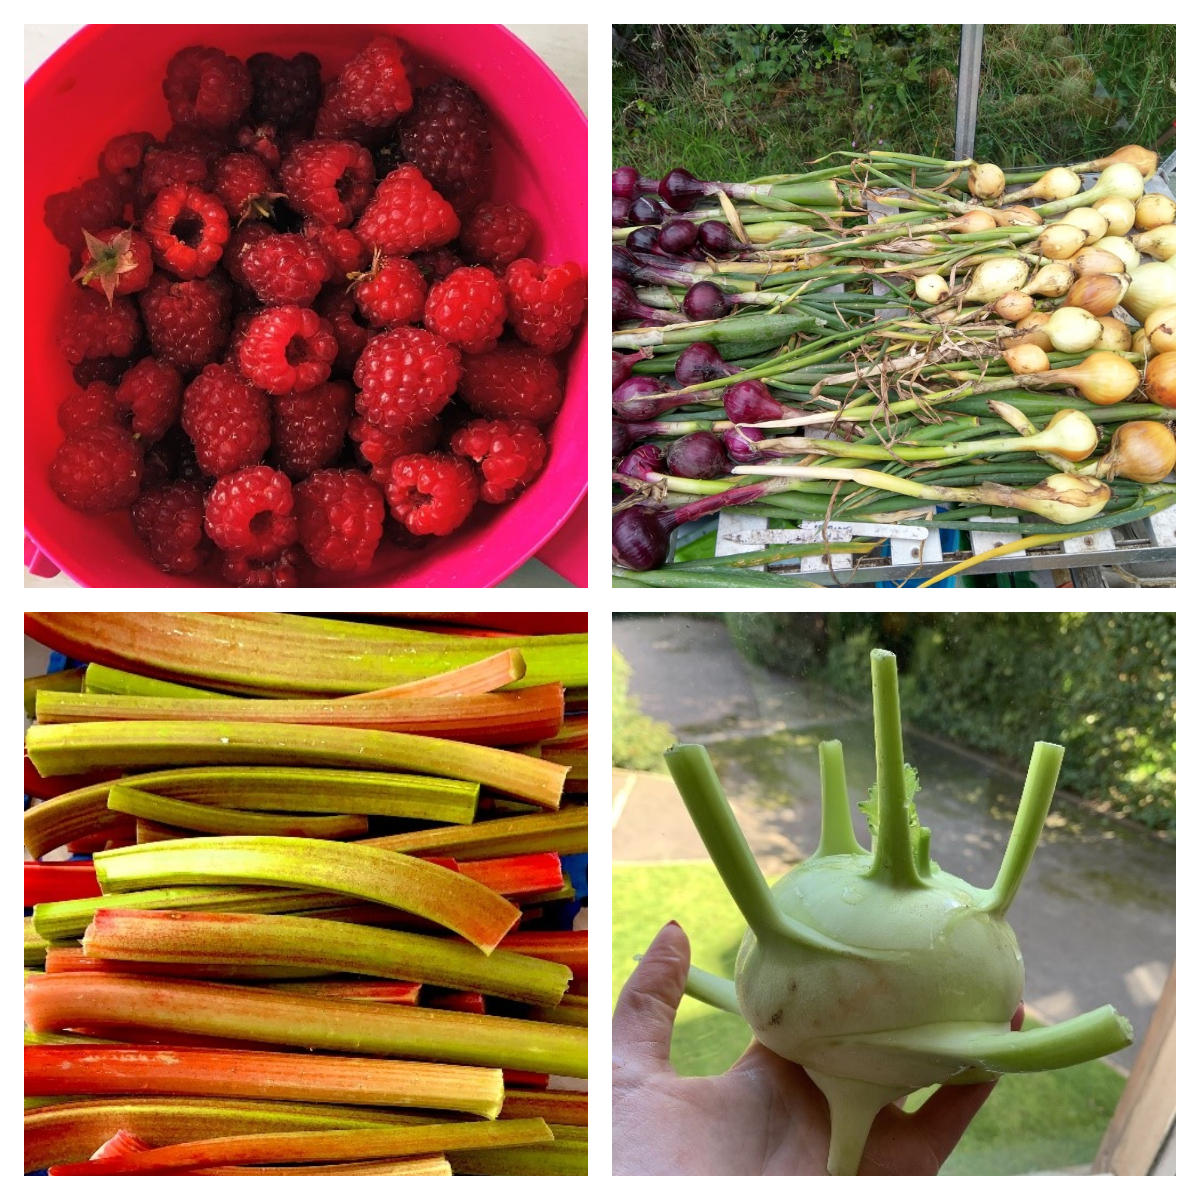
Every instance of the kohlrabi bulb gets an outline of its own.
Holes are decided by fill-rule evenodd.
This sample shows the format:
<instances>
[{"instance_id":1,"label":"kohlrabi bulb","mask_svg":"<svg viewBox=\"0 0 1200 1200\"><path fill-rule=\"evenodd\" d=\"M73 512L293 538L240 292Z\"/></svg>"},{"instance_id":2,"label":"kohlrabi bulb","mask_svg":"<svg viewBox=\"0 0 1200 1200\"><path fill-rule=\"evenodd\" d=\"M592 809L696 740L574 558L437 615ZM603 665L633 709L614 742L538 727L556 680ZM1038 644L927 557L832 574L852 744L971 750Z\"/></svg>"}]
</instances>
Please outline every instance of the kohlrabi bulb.
<instances>
[{"instance_id":1,"label":"kohlrabi bulb","mask_svg":"<svg viewBox=\"0 0 1200 1200\"><path fill-rule=\"evenodd\" d=\"M897 670L893 654L872 652L877 781L864 808L874 839L870 852L859 845L853 831L840 742L821 744L822 832L817 851L769 890L729 807L703 747L677 746L667 754L668 765L723 881L748 922L732 984L693 968L689 976L688 994L743 1017L760 1043L805 1068L829 1101L831 1120L830 1174L855 1174L874 1117L885 1104L930 1084L974 1081L1000 1072L1055 1069L1113 1053L1133 1040L1129 1023L1109 1006L1050 1028L1014 1033L1009 1025L1023 995L1024 973L1020 950L1005 916L1032 857L1057 781L1063 748L1045 743L1036 744L1012 836L994 886L983 890L941 870L930 859L930 833L917 822L915 773L903 761Z\"/></svg>"}]
</instances>

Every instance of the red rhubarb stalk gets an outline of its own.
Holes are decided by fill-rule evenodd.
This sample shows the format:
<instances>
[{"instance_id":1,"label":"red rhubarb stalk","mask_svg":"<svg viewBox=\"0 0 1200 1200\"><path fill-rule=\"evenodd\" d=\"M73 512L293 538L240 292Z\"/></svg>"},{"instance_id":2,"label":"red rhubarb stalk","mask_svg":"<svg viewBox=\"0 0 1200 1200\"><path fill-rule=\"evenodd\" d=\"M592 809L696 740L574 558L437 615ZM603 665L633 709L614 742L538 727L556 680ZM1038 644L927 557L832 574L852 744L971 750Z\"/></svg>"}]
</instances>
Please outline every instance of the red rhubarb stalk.
<instances>
[{"instance_id":1,"label":"red rhubarb stalk","mask_svg":"<svg viewBox=\"0 0 1200 1200\"><path fill-rule=\"evenodd\" d=\"M61 863L47 864L25 861L24 866L24 906L29 907L46 902L98 897L101 893L93 865L89 863Z\"/></svg>"},{"instance_id":2,"label":"red rhubarb stalk","mask_svg":"<svg viewBox=\"0 0 1200 1200\"><path fill-rule=\"evenodd\" d=\"M458 869L467 876L503 895L513 897L559 889L564 884L559 854L544 853L471 861L461 864Z\"/></svg>"}]
</instances>

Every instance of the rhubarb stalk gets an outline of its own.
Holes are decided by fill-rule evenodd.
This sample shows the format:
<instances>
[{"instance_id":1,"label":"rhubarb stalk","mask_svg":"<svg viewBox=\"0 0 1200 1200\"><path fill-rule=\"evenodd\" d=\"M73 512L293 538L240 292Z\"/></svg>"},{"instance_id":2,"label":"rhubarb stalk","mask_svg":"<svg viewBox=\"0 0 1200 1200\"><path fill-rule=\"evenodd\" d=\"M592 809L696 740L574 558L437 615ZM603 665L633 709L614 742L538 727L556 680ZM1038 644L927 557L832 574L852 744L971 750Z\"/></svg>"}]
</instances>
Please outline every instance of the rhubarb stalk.
<instances>
[{"instance_id":1,"label":"rhubarb stalk","mask_svg":"<svg viewBox=\"0 0 1200 1200\"><path fill-rule=\"evenodd\" d=\"M508 854L530 854L553 851L562 854L582 853L587 851L587 808L567 808L553 813L540 813L485 821L471 826L448 829L431 829L367 839L362 843L407 854L419 855L441 853L452 855L461 863Z\"/></svg>"}]
</instances>

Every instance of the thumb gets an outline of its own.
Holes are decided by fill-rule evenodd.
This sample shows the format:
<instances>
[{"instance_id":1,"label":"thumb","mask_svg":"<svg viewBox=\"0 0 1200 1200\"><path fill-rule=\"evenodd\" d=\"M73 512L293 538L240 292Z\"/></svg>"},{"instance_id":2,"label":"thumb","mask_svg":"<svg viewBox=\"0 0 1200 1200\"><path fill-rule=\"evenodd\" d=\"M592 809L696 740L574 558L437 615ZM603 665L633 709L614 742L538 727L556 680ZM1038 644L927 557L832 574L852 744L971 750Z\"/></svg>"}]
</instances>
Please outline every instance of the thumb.
<instances>
[{"instance_id":1,"label":"thumb","mask_svg":"<svg viewBox=\"0 0 1200 1200\"><path fill-rule=\"evenodd\" d=\"M669 1070L670 1041L677 1010L684 993L690 959L690 946L686 935L675 922L670 922L658 934L623 988L614 1011L613 1024L613 1073L641 1068L652 1071Z\"/></svg>"}]
</instances>

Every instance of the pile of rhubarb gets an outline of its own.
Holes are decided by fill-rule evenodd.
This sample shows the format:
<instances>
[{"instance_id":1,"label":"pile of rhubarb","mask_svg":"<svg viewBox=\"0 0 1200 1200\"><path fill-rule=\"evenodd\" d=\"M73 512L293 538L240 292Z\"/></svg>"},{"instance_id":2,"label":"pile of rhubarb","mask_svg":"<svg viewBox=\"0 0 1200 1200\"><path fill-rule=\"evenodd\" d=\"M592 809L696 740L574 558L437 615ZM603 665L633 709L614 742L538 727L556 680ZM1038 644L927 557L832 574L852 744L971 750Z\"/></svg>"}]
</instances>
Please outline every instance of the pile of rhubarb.
<instances>
[{"instance_id":1,"label":"pile of rhubarb","mask_svg":"<svg viewBox=\"0 0 1200 1200\"><path fill-rule=\"evenodd\" d=\"M358 620L279 614L101 614L27 613L27 634L78 663L27 681L25 861L25 1171L65 1175L488 1175L587 1174L587 932L577 926L584 872L564 872L564 858L587 852L587 615L377 614Z\"/></svg>"}]
</instances>

